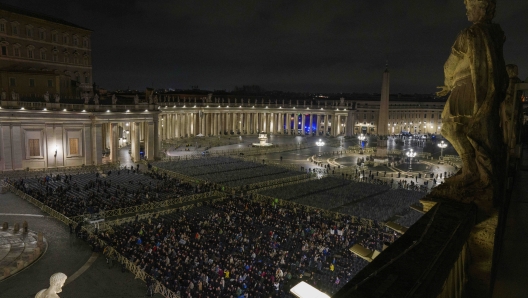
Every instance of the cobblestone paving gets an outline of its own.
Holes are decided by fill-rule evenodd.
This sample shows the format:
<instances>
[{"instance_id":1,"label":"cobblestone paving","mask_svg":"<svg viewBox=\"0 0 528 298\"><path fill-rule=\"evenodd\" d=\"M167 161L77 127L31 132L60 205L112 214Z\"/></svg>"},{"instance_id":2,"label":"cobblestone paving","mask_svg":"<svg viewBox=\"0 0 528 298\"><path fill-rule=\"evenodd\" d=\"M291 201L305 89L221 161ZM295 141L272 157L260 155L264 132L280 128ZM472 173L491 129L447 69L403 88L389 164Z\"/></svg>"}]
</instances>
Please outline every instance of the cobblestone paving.
<instances>
[{"instance_id":1,"label":"cobblestone paving","mask_svg":"<svg viewBox=\"0 0 528 298\"><path fill-rule=\"evenodd\" d=\"M49 286L49 277L56 272L62 272L69 276L73 274L85 264L93 253L87 243L70 235L68 228L62 223L48 216L39 209L11 193L0 194L0 213L27 214L33 214L46 215L42 217L34 217L15 215L0 215L0 223L7 221L11 227L15 222L22 223L25 219L29 224L29 228L36 232L42 231L48 242L48 249L44 254L41 259L17 274L5 280L0 282L0 298L33 298L38 291ZM117 263L113 268L109 268L104 257L100 256L81 276L64 286L63 291L60 295L61 298L122 297L145 297L146 287L142 281L135 279L130 272L122 273Z\"/></svg>"}]
</instances>

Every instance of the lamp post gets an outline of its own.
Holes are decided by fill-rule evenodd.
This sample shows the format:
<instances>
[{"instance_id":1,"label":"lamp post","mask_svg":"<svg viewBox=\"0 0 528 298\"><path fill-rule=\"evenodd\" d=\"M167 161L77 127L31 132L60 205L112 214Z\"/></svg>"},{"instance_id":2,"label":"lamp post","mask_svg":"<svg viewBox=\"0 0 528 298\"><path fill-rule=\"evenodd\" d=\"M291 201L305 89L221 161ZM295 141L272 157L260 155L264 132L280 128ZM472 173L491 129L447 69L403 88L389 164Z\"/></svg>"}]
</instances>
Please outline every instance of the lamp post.
<instances>
[{"instance_id":1,"label":"lamp post","mask_svg":"<svg viewBox=\"0 0 528 298\"><path fill-rule=\"evenodd\" d=\"M440 160L443 160L443 149L447 147L447 143L444 143L444 141L441 141L440 145L439 143L438 146L439 147L441 148L441 155Z\"/></svg>"},{"instance_id":2,"label":"lamp post","mask_svg":"<svg viewBox=\"0 0 528 298\"><path fill-rule=\"evenodd\" d=\"M409 173L412 169L412 158L416 156L417 153L412 149L409 149L411 150L406 153L407 157L411 158L410 159L409 168Z\"/></svg>"},{"instance_id":3,"label":"lamp post","mask_svg":"<svg viewBox=\"0 0 528 298\"><path fill-rule=\"evenodd\" d=\"M362 133L359 137L358 135L358 140L360 144L360 145L363 149L363 142L366 138L366 135L365 137Z\"/></svg>"}]
</instances>

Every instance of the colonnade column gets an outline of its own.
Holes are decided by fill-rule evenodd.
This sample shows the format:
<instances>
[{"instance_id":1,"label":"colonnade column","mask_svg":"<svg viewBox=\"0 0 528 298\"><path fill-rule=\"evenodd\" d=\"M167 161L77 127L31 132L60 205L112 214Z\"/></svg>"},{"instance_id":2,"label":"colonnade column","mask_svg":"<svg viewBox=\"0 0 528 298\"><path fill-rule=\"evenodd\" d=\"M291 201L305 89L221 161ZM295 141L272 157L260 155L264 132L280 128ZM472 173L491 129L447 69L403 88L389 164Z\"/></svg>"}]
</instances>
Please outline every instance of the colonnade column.
<instances>
[{"instance_id":1,"label":"colonnade column","mask_svg":"<svg viewBox=\"0 0 528 298\"><path fill-rule=\"evenodd\" d=\"M324 114L324 130L323 134L325 137L328 131L328 116L329 118L328 114Z\"/></svg>"},{"instance_id":2,"label":"colonnade column","mask_svg":"<svg viewBox=\"0 0 528 298\"><path fill-rule=\"evenodd\" d=\"M301 135L305 135L305 123L306 115L303 113L301 113L301 122L302 128Z\"/></svg>"},{"instance_id":3,"label":"colonnade column","mask_svg":"<svg viewBox=\"0 0 528 298\"><path fill-rule=\"evenodd\" d=\"M161 146L161 144L158 132L159 122L159 120L158 115L155 115L153 121L154 142L154 155L149 156L150 160L151 159L153 158L154 160L159 159L159 153ZM152 131L152 129L150 127L150 122L149 124L149 132L148 130L149 136Z\"/></svg>"},{"instance_id":4,"label":"colonnade column","mask_svg":"<svg viewBox=\"0 0 528 298\"><path fill-rule=\"evenodd\" d=\"M314 114L310 114L310 129L309 127L310 136L314 135L313 134L314 128L313 130L314 118Z\"/></svg>"},{"instance_id":5,"label":"colonnade column","mask_svg":"<svg viewBox=\"0 0 528 298\"><path fill-rule=\"evenodd\" d=\"M110 126L110 152L111 162L116 163L118 159L118 145L119 147L118 140L118 123L111 123Z\"/></svg>"},{"instance_id":6,"label":"colonnade column","mask_svg":"<svg viewBox=\"0 0 528 298\"><path fill-rule=\"evenodd\" d=\"M140 158L140 123L138 122L132 122L131 125L132 131L131 135L133 136L132 140L132 146L131 144L132 150L132 158L134 162L139 162Z\"/></svg>"}]
</instances>

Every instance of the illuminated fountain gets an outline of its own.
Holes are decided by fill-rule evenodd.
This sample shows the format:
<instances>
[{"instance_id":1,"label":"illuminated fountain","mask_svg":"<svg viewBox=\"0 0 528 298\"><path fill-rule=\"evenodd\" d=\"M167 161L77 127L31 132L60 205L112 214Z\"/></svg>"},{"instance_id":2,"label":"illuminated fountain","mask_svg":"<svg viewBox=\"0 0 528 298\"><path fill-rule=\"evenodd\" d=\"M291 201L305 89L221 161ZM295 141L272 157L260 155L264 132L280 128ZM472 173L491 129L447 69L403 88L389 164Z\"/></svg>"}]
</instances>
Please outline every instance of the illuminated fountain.
<instances>
[{"instance_id":1,"label":"illuminated fountain","mask_svg":"<svg viewBox=\"0 0 528 298\"><path fill-rule=\"evenodd\" d=\"M258 138L260 142L258 143L252 143L252 146L255 147L268 147L273 145L274 144L270 143L267 142L268 138L266 133L260 133Z\"/></svg>"}]
</instances>

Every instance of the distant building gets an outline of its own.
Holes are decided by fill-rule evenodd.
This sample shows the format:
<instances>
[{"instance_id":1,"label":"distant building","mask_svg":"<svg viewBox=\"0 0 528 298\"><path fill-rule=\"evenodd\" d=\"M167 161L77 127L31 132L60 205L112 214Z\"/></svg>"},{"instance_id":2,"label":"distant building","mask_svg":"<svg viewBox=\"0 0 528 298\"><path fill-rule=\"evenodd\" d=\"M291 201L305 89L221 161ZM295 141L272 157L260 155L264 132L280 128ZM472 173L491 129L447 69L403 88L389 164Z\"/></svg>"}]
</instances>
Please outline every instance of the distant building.
<instances>
[{"instance_id":1,"label":"distant building","mask_svg":"<svg viewBox=\"0 0 528 298\"><path fill-rule=\"evenodd\" d=\"M0 87L9 94L14 91L22 97L39 97L47 91L51 94L57 93L64 97L73 97L78 95L82 92L91 90L92 77L91 30L79 26L57 18L7 5L0 3Z\"/></svg>"}]
</instances>

